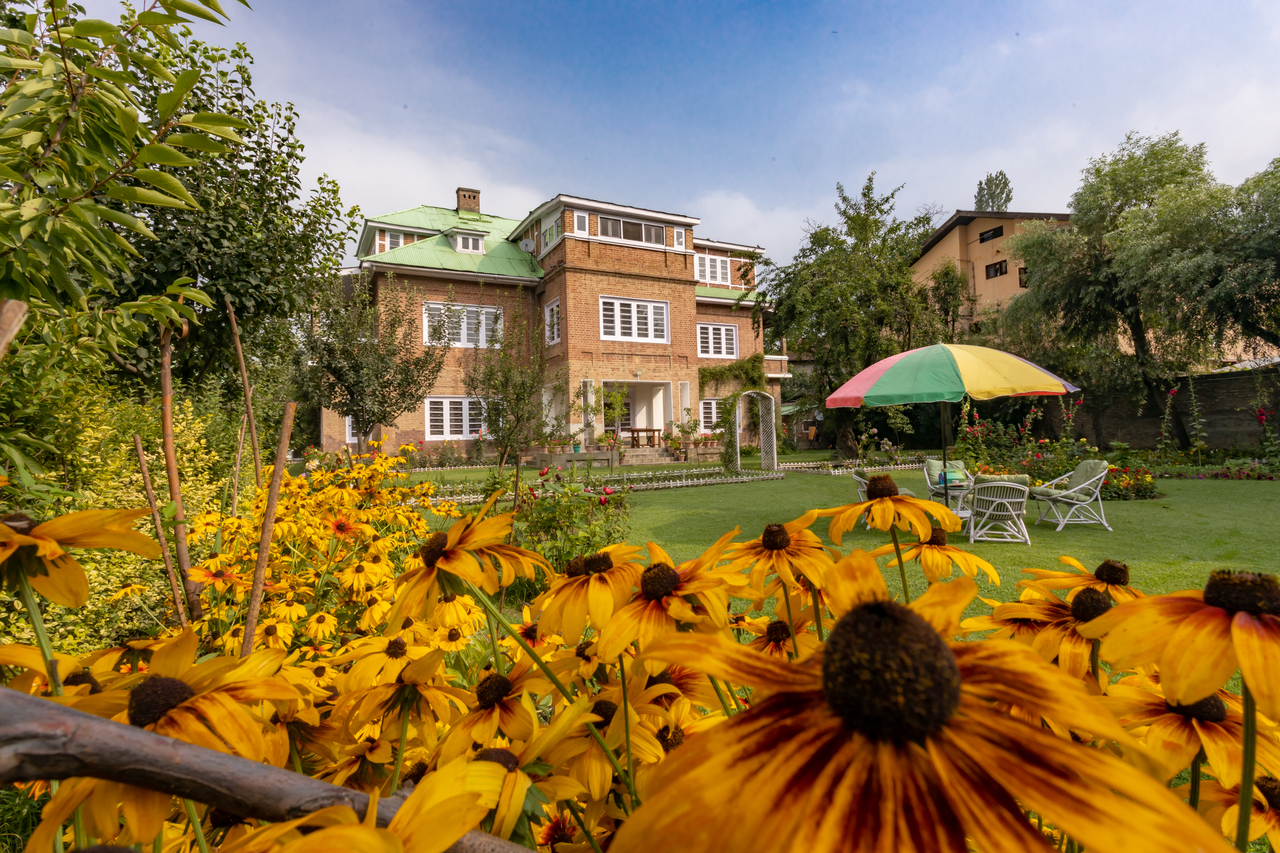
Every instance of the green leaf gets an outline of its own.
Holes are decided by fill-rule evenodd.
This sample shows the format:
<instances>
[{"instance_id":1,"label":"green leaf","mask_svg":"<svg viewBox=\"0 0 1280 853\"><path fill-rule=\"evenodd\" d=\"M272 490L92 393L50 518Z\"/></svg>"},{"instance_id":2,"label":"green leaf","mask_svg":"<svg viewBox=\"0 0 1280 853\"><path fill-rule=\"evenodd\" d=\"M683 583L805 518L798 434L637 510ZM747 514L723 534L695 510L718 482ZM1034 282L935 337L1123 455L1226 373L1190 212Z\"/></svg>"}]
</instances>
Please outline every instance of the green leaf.
<instances>
[{"instance_id":1,"label":"green leaf","mask_svg":"<svg viewBox=\"0 0 1280 853\"><path fill-rule=\"evenodd\" d=\"M31 33L20 29L16 29L0 28L0 44L5 44L26 47L35 47L36 43Z\"/></svg>"},{"instance_id":2,"label":"green leaf","mask_svg":"<svg viewBox=\"0 0 1280 853\"><path fill-rule=\"evenodd\" d=\"M241 129L249 129L253 126L245 121L226 114L206 112L202 112L193 115L190 119L194 124L205 125L229 126Z\"/></svg>"},{"instance_id":3,"label":"green leaf","mask_svg":"<svg viewBox=\"0 0 1280 853\"><path fill-rule=\"evenodd\" d=\"M132 140L136 135L138 123L138 114L136 110L130 107L125 107L116 109L116 117L120 127L123 132L126 139Z\"/></svg>"},{"instance_id":4,"label":"green leaf","mask_svg":"<svg viewBox=\"0 0 1280 853\"><path fill-rule=\"evenodd\" d=\"M228 17L225 12L217 0L200 0L201 4L210 9L211 9L224 17Z\"/></svg>"},{"instance_id":5,"label":"green leaf","mask_svg":"<svg viewBox=\"0 0 1280 853\"><path fill-rule=\"evenodd\" d=\"M96 19L85 19L76 22L73 28L75 36L99 38L119 35L119 28L105 21Z\"/></svg>"},{"instance_id":6,"label":"green leaf","mask_svg":"<svg viewBox=\"0 0 1280 853\"><path fill-rule=\"evenodd\" d=\"M94 212L101 218L152 239L157 239L155 234L140 220L124 212L100 205L93 205Z\"/></svg>"},{"instance_id":7,"label":"green leaf","mask_svg":"<svg viewBox=\"0 0 1280 853\"><path fill-rule=\"evenodd\" d=\"M137 84L135 76L127 72L101 68L96 66L90 66L86 71L89 76L100 79L104 79L125 87L131 87Z\"/></svg>"},{"instance_id":8,"label":"green leaf","mask_svg":"<svg viewBox=\"0 0 1280 853\"><path fill-rule=\"evenodd\" d=\"M31 60L21 59L5 55L0 55L0 69L42 70L42 63Z\"/></svg>"},{"instance_id":9,"label":"green leaf","mask_svg":"<svg viewBox=\"0 0 1280 853\"><path fill-rule=\"evenodd\" d=\"M201 134L185 133L172 133L165 139L165 143L172 146L183 147L213 153L221 154L230 151L228 147Z\"/></svg>"},{"instance_id":10,"label":"green leaf","mask_svg":"<svg viewBox=\"0 0 1280 853\"><path fill-rule=\"evenodd\" d=\"M154 77L161 79L172 84L176 82L176 78L166 66L154 57L138 51L129 51L128 56L130 60L144 69Z\"/></svg>"},{"instance_id":11,"label":"green leaf","mask_svg":"<svg viewBox=\"0 0 1280 853\"><path fill-rule=\"evenodd\" d=\"M0 178L17 183L25 183L21 175L4 165L0 165Z\"/></svg>"},{"instance_id":12,"label":"green leaf","mask_svg":"<svg viewBox=\"0 0 1280 853\"><path fill-rule=\"evenodd\" d=\"M217 24L222 24L222 20L216 14L189 0L160 0L161 6L172 13L176 10L186 14L204 19Z\"/></svg>"},{"instance_id":13,"label":"green leaf","mask_svg":"<svg viewBox=\"0 0 1280 853\"><path fill-rule=\"evenodd\" d=\"M137 169L131 174L134 178L146 182L167 193L183 200L196 209L200 209L194 198L180 181L172 175L161 171L149 169Z\"/></svg>"},{"instance_id":14,"label":"green leaf","mask_svg":"<svg viewBox=\"0 0 1280 853\"><path fill-rule=\"evenodd\" d=\"M163 93L157 98L157 108L158 118L162 121L168 120L175 112L190 91L200 79L202 73L197 69L188 69L180 74L171 91Z\"/></svg>"},{"instance_id":15,"label":"green leaf","mask_svg":"<svg viewBox=\"0 0 1280 853\"><path fill-rule=\"evenodd\" d=\"M145 26L150 27L167 27L175 24L190 23L190 19L185 18L175 15L170 15L152 11L146 11L138 14L138 21Z\"/></svg>"},{"instance_id":16,"label":"green leaf","mask_svg":"<svg viewBox=\"0 0 1280 853\"><path fill-rule=\"evenodd\" d=\"M179 167L194 165L197 161L184 155L168 145L162 144L149 144L140 151L136 160L141 163L157 164L166 166Z\"/></svg>"},{"instance_id":17,"label":"green leaf","mask_svg":"<svg viewBox=\"0 0 1280 853\"><path fill-rule=\"evenodd\" d=\"M210 134L238 144L243 144L241 137L228 127L183 121L180 125L198 129Z\"/></svg>"},{"instance_id":18,"label":"green leaf","mask_svg":"<svg viewBox=\"0 0 1280 853\"><path fill-rule=\"evenodd\" d=\"M112 186L107 193L108 197L123 201L158 206L185 209L191 209L191 205L181 200L156 191L138 187Z\"/></svg>"}]
</instances>

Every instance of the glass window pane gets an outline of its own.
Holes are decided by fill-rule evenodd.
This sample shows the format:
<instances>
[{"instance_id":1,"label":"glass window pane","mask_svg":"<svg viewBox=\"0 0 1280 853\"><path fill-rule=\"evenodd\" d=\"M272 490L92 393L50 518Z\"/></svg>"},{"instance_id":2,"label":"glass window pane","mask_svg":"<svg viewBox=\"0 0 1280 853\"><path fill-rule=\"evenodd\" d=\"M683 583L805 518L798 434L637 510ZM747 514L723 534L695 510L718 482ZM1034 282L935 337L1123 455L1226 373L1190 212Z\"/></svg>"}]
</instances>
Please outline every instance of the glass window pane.
<instances>
[{"instance_id":1,"label":"glass window pane","mask_svg":"<svg viewBox=\"0 0 1280 853\"><path fill-rule=\"evenodd\" d=\"M640 242L643 237L642 227L640 223L636 223L624 221L622 224L622 239Z\"/></svg>"}]
</instances>

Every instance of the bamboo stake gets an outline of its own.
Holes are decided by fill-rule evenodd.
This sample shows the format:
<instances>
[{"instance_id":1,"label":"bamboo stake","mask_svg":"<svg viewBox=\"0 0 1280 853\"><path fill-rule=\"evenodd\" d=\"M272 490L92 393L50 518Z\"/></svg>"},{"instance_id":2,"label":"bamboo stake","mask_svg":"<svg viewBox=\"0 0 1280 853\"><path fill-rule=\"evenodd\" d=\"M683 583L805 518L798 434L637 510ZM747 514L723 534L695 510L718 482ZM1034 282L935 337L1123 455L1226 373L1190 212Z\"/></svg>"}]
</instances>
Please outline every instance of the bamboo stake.
<instances>
[{"instance_id":1,"label":"bamboo stake","mask_svg":"<svg viewBox=\"0 0 1280 853\"><path fill-rule=\"evenodd\" d=\"M276 509L281 488L292 425L297 404L289 401L285 406L279 439L263 519L257 560L248 607L240 657L247 657L252 651L253 639L262 602L266 568L268 561L270 544L273 532Z\"/></svg>"},{"instance_id":2,"label":"bamboo stake","mask_svg":"<svg viewBox=\"0 0 1280 853\"><path fill-rule=\"evenodd\" d=\"M161 550L171 587L175 610L178 615L181 626L185 628L188 624L184 597L173 565L156 500L141 438L135 433L134 442L147 500L151 510L153 523Z\"/></svg>"},{"instance_id":3,"label":"bamboo stake","mask_svg":"<svg viewBox=\"0 0 1280 853\"><path fill-rule=\"evenodd\" d=\"M238 496L242 463L242 454L248 417L247 412L242 416L242 423L239 432L234 472L232 484L232 515L238 518L239 514ZM254 388L250 387L250 396Z\"/></svg>"},{"instance_id":4,"label":"bamboo stake","mask_svg":"<svg viewBox=\"0 0 1280 853\"><path fill-rule=\"evenodd\" d=\"M204 615L200 595L204 585L193 582L189 576L191 566L179 472L177 463L173 421L173 391L171 365L172 355L172 330L167 326L162 326L160 332L161 354L161 407L163 448L170 499L175 503L174 524L175 546L179 576L183 582L190 619L199 620Z\"/></svg>"},{"instance_id":5,"label":"bamboo stake","mask_svg":"<svg viewBox=\"0 0 1280 853\"><path fill-rule=\"evenodd\" d=\"M262 489L262 469L256 425L251 399L252 390L249 384L238 327L234 310L229 296L223 296L227 309L233 334L233 339L241 376L253 455L256 483L258 490Z\"/></svg>"}]
</instances>

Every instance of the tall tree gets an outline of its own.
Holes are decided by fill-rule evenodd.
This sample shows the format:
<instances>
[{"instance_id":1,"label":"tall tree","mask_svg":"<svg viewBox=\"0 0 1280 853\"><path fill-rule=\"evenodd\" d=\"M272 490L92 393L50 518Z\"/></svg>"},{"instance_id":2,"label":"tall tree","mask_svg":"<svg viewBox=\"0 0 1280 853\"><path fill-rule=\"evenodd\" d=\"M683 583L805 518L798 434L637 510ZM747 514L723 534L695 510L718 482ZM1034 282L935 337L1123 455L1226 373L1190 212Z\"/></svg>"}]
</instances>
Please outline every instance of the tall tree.
<instances>
[{"instance_id":1,"label":"tall tree","mask_svg":"<svg viewBox=\"0 0 1280 853\"><path fill-rule=\"evenodd\" d=\"M558 377L558 382L551 383L544 330L541 324L531 322L527 295L522 288L506 307L496 333L489 336L488 345L476 348L464 357L464 387L467 395L481 401L484 415L484 433L498 452L498 470L500 474L507 461L521 449L535 443L545 429L551 414L549 405L544 403L544 390L549 384L556 384L556 394L564 394L564 376Z\"/></svg>"},{"instance_id":2,"label":"tall tree","mask_svg":"<svg viewBox=\"0 0 1280 853\"><path fill-rule=\"evenodd\" d=\"M837 183L836 226L811 226L793 262L782 267L764 259L757 264L760 287L774 308L766 332L772 339L786 338L790 351L806 354L813 364L817 392L822 400L861 369L893 353L936 340L942 330L938 315L928 304L927 288L915 281L910 265L933 226L927 212L905 221L895 216L895 200L901 186L879 196L876 191L872 172L857 196L851 196ZM832 419L838 429L849 416L848 410L837 410ZM762 322L762 311L758 303L752 317L757 326Z\"/></svg>"},{"instance_id":3,"label":"tall tree","mask_svg":"<svg viewBox=\"0 0 1280 853\"><path fill-rule=\"evenodd\" d=\"M1163 412L1162 384L1175 372L1203 356L1206 341L1199 335L1183 334L1160 307L1166 296L1167 282L1149 268L1123 262L1117 256L1118 235L1126 220L1137 211L1153 207L1164 192L1195 192L1212 183L1202 145L1188 146L1177 133L1153 138L1130 134L1116 152L1090 160L1083 181L1071 200L1072 219L1068 227L1034 223L1010 241L1010 253L1026 262L1028 290L1017 300L1019 311L1031 312L1046 321L1060 324L1065 341L1089 344L1105 337L1122 336L1132 354L1132 367L1151 404Z\"/></svg>"},{"instance_id":4,"label":"tall tree","mask_svg":"<svg viewBox=\"0 0 1280 853\"><path fill-rule=\"evenodd\" d=\"M958 330L959 323L966 311L972 313L974 301L967 276L953 258L943 258L930 273L928 288L928 299L937 312L948 334L949 339L954 340Z\"/></svg>"},{"instance_id":5,"label":"tall tree","mask_svg":"<svg viewBox=\"0 0 1280 853\"><path fill-rule=\"evenodd\" d=\"M308 361L301 366L300 386L322 406L351 421L360 453L365 451L367 438L375 427L392 425L401 414L420 406L437 380L449 347L444 327L432 328L429 342L423 343L420 296L391 280L375 288L365 274L343 277L334 276L320 287L312 312L301 332L302 347Z\"/></svg>"},{"instance_id":6,"label":"tall tree","mask_svg":"<svg viewBox=\"0 0 1280 853\"><path fill-rule=\"evenodd\" d=\"M1009 178L1002 169L994 173L988 173L983 179L978 182L974 200L974 211L1004 212L1008 210L1012 199L1012 192Z\"/></svg>"}]
</instances>

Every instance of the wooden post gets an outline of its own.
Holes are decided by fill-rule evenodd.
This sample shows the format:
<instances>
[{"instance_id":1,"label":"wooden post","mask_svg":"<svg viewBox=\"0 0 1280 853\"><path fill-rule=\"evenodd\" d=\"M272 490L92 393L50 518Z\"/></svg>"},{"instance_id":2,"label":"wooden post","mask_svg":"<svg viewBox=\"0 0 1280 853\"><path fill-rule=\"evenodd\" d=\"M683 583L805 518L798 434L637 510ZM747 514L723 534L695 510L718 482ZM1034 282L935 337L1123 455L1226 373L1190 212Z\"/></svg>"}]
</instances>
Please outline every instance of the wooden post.
<instances>
[{"instance_id":1,"label":"wooden post","mask_svg":"<svg viewBox=\"0 0 1280 853\"><path fill-rule=\"evenodd\" d=\"M278 445L264 513L258 549L258 554L246 618L240 657L247 657L252 651L254 635L262 602L266 568L269 556L269 549L273 533L275 514L282 482L296 403L288 402L285 406Z\"/></svg>"},{"instance_id":2,"label":"wooden post","mask_svg":"<svg viewBox=\"0 0 1280 853\"><path fill-rule=\"evenodd\" d=\"M135 433L134 442L147 500L151 510L153 523L161 550L172 592L175 610L178 615L181 626L185 628L188 624L188 620L183 593L174 569L156 500L141 438Z\"/></svg>"},{"instance_id":3,"label":"wooden post","mask_svg":"<svg viewBox=\"0 0 1280 853\"><path fill-rule=\"evenodd\" d=\"M243 447L248 418L247 409L242 418L242 423L239 432L232 485L233 489L232 498L232 517L238 517L238 495L239 489ZM254 388L250 387L250 397Z\"/></svg>"},{"instance_id":4,"label":"wooden post","mask_svg":"<svg viewBox=\"0 0 1280 853\"><path fill-rule=\"evenodd\" d=\"M262 469L256 424L251 400L252 390L249 385L244 357L235 314L229 296L223 296L227 308L242 382L251 443L253 453L256 482L257 487L260 491L263 485L262 478Z\"/></svg>"},{"instance_id":5,"label":"wooden post","mask_svg":"<svg viewBox=\"0 0 1280 853\"><path fill-rule=\"evenodd\" d=\"M12 341L16 336L24 323L28 308L25 302L13 299L0 299L0 359L6 354Z\"/></svg>"},{"instance_id":6,"label":"wooden post","mask_svg":"<svg viewBox=\"0 0 1280 853\"><path fill-rule=\"evenodd\" d=\"M186 524L176 452L173 422L173 391L171 371L172 345L172 330L167 326L162 326L160 332L161 354L161 407L163 448L170 498L175 504L174 524L175 546L179 575L183 584L190 618L198 620L204 615L200 595L204 585L193 582L189 576L191 566L188 546Z\"/></svg>"}]
</instances>

